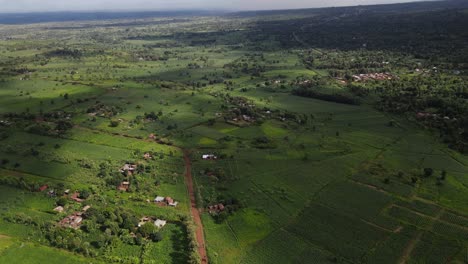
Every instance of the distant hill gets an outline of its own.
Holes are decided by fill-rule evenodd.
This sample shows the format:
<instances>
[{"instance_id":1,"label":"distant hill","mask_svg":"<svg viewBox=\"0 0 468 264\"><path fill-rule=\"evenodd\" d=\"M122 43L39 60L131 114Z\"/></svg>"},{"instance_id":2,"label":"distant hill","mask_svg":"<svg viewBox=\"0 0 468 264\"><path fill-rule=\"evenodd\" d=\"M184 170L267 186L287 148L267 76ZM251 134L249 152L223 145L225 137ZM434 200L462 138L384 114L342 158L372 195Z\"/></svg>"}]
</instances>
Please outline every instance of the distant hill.
<instances>
[{"instance_id":1,"label":"distant hill","mask_svg":"<svg viewBox=\"0 0 468 264\"><path fill-rule=\"evenodd\" d=\"M358 6L318 8L306 9L281 10L263 11L248 11L228 13L224 12L194 10L190 11L150 11L144 12L140 11L126 12L51 12L25 13L0 13L0 24L27 24L53 22L80 21L121 19L139 19L165 17L199 16L226 15L232 17L241 17L270 16L281 15L286 16L290 15L303 16L318 14L331 14L347 12L389 13L415 12L448 9L461 9L468 8L468 0L445 0L443 1L436 1L416 2L396 4Z\"/></svg>"},{"instance_id":2,"label":"distant hill","mask_svg":"<svg viewBox=\"0 0 468 264\"><path fill-rule=\"evenodd\" d=\"M366 12L389 13L417 12L446 9L451 9L468 8L468 0L443 0L441 1L427 1L419 2L401 3L393 4L371 5L359 6L337 7L303 9L280 10L264 11L250 11L231 13L230 16L242 17L263 16L286 15L304 15L321 14L329 12L332 13L355 12Z\"/></svg>"},{"instance_id":3,"label":"distant hill","mask_svg":"<svg viewBox=\"0 0 468 264\"><path fill-rule=\"evenodd\" d=\"M8 13L0 14L0 24L26 24L39 23L54 22L77 21L102 20L119 19L142 19L147 18L168 17L191 16L211 15L214 12L202 11L150 11L148 12L53 12L31 13Z\"/></svg>"}]
</instances>

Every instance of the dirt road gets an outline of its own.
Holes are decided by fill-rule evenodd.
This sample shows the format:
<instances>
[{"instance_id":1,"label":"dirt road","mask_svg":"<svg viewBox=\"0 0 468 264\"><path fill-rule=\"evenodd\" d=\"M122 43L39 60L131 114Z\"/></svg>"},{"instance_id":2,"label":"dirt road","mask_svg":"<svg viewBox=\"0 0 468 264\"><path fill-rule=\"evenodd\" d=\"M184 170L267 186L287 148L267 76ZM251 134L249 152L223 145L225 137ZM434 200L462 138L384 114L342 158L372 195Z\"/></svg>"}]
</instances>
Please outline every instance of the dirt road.
<instances>
[{"instance_id":1,"label":"dirt road","mask_svg":"<svg viewBox=\"0 0 468 264\"><path fill-rule=\"evenodd\" d=\"M190 153L186 150L184 150L185 171L185 178L190 198L191 206L191 213L196 225L196 238L199 246L198 250L201 257L201 263L208 263L208 259L206 251L204 235L203 227L200 215L200 211L198 209L196 204L194 188L193 183L191 166Z\"/></svg>"}]
</instances>

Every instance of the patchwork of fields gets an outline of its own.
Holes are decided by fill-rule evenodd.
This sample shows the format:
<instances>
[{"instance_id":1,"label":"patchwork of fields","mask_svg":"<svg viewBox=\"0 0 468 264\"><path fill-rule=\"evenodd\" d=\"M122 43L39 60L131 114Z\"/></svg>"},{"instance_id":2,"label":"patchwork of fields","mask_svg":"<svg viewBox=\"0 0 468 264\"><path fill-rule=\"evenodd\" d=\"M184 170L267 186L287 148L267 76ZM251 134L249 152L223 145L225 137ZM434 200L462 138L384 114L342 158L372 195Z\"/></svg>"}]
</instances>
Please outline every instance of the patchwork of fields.
<instances>
[{"instance_id":1,"label":"patchwork of fields","mask_svg":"<svg viewBox=\"0 0 468 264\"><path fill-rule=\"evenodd\" d=\"M292 95L296 85L316 82L321 93L350 95L348 89L328 73L335 70L322 56L314 68L304 62L304 57L327 53L331 58L355 55L335 50L294 48L283 49L279 39L257 39L256 19L207 17L164 23L168 18L142 20L139 26L110 25L112 21L88 22L95 26L75 28L68 22L0 27L0 244L0 263L197 263L202 262L214 263L465 263L468 243L468 157L448 148L432 133L404 117L379 111L372 106L373 98L360 98L361 104L341 103ZM202 217L205 245L197 244L190 199L185 180L184 150L190 154L196 202ZM83 216L77 229L59 223L69 216ZM377 60L383 56L380 52L363 50L357 55ZM410 69L396 63L384 69L406 73ZM168 220L162 229L143 223L156 220ZM197 250L206 247L209 260L201 260ZM399 53L393 55L414 64L414 58ZM366 87L370 90L379 85L376 81ZM276 17L264 17L268 21L276 21ZM164 202L153 202L158 195ZM62 212L53 210L62 205Z\"/></svg>"}]
</instances>

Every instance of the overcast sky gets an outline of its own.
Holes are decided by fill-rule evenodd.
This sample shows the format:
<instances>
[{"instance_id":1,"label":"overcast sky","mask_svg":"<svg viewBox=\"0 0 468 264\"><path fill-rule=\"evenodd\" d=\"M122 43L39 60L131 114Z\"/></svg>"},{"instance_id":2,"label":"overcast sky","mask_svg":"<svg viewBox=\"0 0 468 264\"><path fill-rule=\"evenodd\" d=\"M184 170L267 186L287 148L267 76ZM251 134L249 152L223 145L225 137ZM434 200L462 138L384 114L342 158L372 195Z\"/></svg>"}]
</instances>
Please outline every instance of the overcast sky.
<instances>
[{"instance_id":1,"label":"overcast sky","mask_svg":"<svg viewBox=\"0 0 468 264\"><path fill-rule=\"evenodd\" d=\"M337 6L359 5L393 3L412 2L417 0L229 0L132 0L0 0L0 13L15 12L48 11L83 11L106 10L112 11L123 10L165 10L188 9L229 10L253 10L288 9L314 7Z\"/></svg>"}]
</instances>

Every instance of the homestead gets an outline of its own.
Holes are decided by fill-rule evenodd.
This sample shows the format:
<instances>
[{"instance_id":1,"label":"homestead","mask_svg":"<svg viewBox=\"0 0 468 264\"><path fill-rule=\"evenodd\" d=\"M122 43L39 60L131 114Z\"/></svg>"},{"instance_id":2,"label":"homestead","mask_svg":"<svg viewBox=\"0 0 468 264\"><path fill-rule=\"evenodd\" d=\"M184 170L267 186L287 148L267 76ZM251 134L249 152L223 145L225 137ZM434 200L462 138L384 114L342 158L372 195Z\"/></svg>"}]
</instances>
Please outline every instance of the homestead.
<instances>
[{"instance_id":1,"label":"homestead","mask_svg":"<svg viewBox=\"0 0 468 264\"><path fill-rule=\"evenodd\" d=\"M145 160L149 160L153 159L153 156L149 153L145 153L143 156L143 157Z\"/></svg>"},{"instance_id":2,"label":"homestead","mask_svg":"<svg viewBox=\"0 0 468 264\"><path fill-rule=\"evenodd\" d=\"M135 164L126 163L120 170L121 173L127 176L130 176L136 173L137 165Z\"/></svg>"},{"instance_id":3,"label":"homestead","mask_svg":"<svg viewBox=\"0 0 468 264\"><path fill-rule=\"evenodd\" d=\"M64 207L62 206L57 206L57 207L53 209L53 211L61 213L64 211Z\"/></svg>"},{"instance_id":4,"label":"homestead","mask_svg":"<svg viewBox=\"0 0 468 264\"><path fill-rule=\"evenodd\" d=\"M365 74L353 75L352 77L355 82L363 82L371 80L380 80L378 81L387 80L391 80L397 77L389 73L371 73L369 74Z\"/></svg>"},{"instance_id":5,"label":"homestead","mask_svg":"<svg viewBox=\"0 0 468 264\"><path fill-rule=\"evenodd\" d=\"M225 206L221 203L213 205L212 205L207 208L209 213L213 215L214 214L218 214L223 211L225 210Z\"/></svg>"},{"instance_id":6,"label":"homestead","mask_svg":"<svg viewBox=\"0 0 468 264\"><path fill-rule=\"evenodd\" d=\"M86 199L84 199L78 198L80 197L80 193L78 192L76 192L72 194L70 198L71 199L76 202L81 203Z\"/></svg>"},{"instance_id":7,"label":"homestead","mask_svg":"<svg viewBox=\"0 0 468 264\"><path fill-rule=\"evenodd\" d=\"M154 199L154 202L159 203L164 202L165 198L166 197L158 196Z\"/></svg>"},{"instance_id":8,"label":"homestead","mask_svg":"<svg viewBox=\"0 0 468 264\"><path fill-rule=\"evenodd\" d=\"M83 220L82 215L82 213L78 212L64 218L64 219L59 222L59 225L63 227L77 229L81 226Z\"/></svg>"},{"instance_id":9,"label":"homestead","mask_svg":"<svg viewBox=\"0 0 468 264\"><path fill-rule=\"evenodd\" d=\"M166 197L158 196L154 199L154 202L160 205L165 205L175 207L177 206L179 202L176 201L170 197Z\"/></svg>"},{"instance_id":10,"label":"homestead","mask_svg":"<svg viewBox=\"0 0 468 264\"><path fill-rule=\"evenodd\" d=\"M154 218L145 216L141 218L138 224L138 227L141 227L147 223L153 222L153 223L157 228L161 228L165 226L167 224L167 220L163 220L159 219L154 220Z\"/></svg>"},{"instance_id":11,"label":"homestead","mask_svg":"<svg viewBox=\"0 0 468 264\"><path fill-rule=\"evenodd\" d=\"M126 181L122 182L117 188L119 191L124 191L124 192L128 191L130 186L130 182Z\"/></svg>"},{"instance_id":12,"label":"homestead","mask_svg":"<svg viewBox=\"0 0 468 264\"><path fill-rule=\"evenodd\" d=\"M161 228L165 226L167 222L168 221L157 219L154 223L154 224L157 228Z\"/></svg>"}]
</instances>

